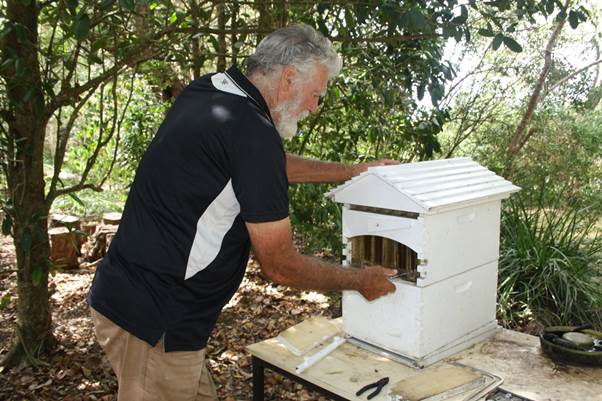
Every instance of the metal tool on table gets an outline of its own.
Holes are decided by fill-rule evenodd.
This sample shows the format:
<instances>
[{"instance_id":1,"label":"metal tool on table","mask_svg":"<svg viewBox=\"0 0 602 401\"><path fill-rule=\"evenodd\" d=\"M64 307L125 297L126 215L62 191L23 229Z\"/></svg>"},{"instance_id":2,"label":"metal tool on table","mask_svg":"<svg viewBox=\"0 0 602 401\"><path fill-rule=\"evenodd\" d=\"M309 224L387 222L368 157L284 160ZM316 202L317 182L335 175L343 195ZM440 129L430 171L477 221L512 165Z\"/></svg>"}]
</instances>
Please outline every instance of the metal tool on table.
<instances>
[{"instance_id":1,"label":"metal tool on table","mask_svg":"<svg viewBox=\"0 0 602 401\"><path fill-rule=\"evenodd\" d=\"M383 387L387 385L389 382L389 377L385 377L373 383L367 385L363 387L359 390L357 391L356 396L359 396L370 389L375 388L377 389L371 393L367 396L368 401L369 400L373 398L377 395L379 394Z\"/></svg>"}]
</instances>

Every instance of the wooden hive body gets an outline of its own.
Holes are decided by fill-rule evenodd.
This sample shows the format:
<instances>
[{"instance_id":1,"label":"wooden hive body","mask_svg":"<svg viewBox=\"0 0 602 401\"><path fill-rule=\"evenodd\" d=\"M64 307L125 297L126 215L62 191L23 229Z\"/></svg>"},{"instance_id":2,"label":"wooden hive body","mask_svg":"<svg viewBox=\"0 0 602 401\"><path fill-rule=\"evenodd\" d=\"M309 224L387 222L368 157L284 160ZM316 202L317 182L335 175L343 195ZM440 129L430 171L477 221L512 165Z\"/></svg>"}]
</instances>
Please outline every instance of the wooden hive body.
<instances>
[{"instance_id":1,"label":"wooden hive body","mask_svg":"<svg viewBox=\"0 0 602 401\"><path fill-rule=\"evenodd\" d=\"M501 200L520 189L469 159L463 158L372 168L326 194L336 201L344 204L342 218L345 266L377 264L400 268L404 275L393 280L397 292L370 302L366 301L358 292L346 291L343 295L343 320L346 333L358 340L405 357L415 366L425 366L463 349L493 334L497 326L495 317Z\"/></svg>"}]
</instances>

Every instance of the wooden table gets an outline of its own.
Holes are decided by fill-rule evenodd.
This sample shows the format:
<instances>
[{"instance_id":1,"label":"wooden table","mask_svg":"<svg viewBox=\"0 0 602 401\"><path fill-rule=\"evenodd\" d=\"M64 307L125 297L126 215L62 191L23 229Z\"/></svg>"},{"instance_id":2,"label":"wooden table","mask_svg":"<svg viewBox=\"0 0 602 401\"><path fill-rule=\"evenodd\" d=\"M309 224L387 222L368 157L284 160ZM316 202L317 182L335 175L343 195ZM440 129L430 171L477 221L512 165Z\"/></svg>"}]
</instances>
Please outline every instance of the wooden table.
<instances>
[{"instance_id":1,"label":"wooden table","mask_svg":"<svg viewBox=\"0 0 602 401\"><path fill-rule=\"evenodd\" d=\"M495 337L446 359L438 363L458 363L486 371L503 378L504 382L501 387L516 394L537 401L602 401L602 368L587 368L556 364L542 354L537 337L508 330L500 329ZM295 368L304 358L294 355L274 338L247 346L253 360L253 401L263 401L264 389L264 369L271 369L292 379L335 400L366 401L366 393L361 397L355 397L355 391L367 384L386 376L390 377L390 383L373 401L388 401L387 392L391 385L405 378L420 374L420 370L414 369L380 356L348 343L342 345L328 356L299 375L295 375Z\"/></svg>"}]
</instances>

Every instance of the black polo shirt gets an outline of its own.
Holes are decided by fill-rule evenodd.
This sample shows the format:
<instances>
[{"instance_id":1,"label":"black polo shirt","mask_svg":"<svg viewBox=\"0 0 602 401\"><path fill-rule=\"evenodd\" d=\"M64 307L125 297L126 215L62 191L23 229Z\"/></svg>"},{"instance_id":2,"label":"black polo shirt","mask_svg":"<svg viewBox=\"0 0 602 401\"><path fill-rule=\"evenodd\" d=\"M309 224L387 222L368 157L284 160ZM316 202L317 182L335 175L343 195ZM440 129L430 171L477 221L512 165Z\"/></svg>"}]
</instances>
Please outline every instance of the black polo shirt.
<instances>
[{"instance_id":1,"label":"black polo shirt","mask_svg":"<svg viewBox=\"0 0 602 401\"><path fill-rule=\"evenodd\" d=\"M154 346L163 335L165 351L197 350L204 347L221 310L238 288L245 272L250 244L245 222L277 221L288 216L288 186L285 154L280 137L274 126L267 106L259 91L234 67L225 72L205 76L192 82L175 101L141 161L129 194L118 231L106 256L98 267L88 298L92 307L127 331Z\"/></svg>"}]
</instances>

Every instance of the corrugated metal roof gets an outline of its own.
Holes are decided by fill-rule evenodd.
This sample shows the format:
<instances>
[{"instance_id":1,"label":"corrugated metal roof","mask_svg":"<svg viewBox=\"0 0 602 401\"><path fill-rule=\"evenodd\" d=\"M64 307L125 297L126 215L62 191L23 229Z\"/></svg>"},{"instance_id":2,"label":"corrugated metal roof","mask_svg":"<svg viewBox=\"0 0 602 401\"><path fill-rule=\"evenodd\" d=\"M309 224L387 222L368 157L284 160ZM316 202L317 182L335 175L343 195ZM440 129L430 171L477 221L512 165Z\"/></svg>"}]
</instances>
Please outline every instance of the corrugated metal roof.
<instances>
[{"instance_id":1,"label":"corrugated metal roof","mask_svg":"<svg viewBox=\"0 0 602 401\"><path fill-rule=\"evenodd\" d=\"M354 185L356 181L367 175L376 175L421 206L427 211L476 200L504 196L519 190L520 188L489 170L468 158L447 159L404 164L393 166L385 166L373 167L343 184L326 194L327 196L336 198L336 193L347 187Z\"/></svg>"}]
</instances>

